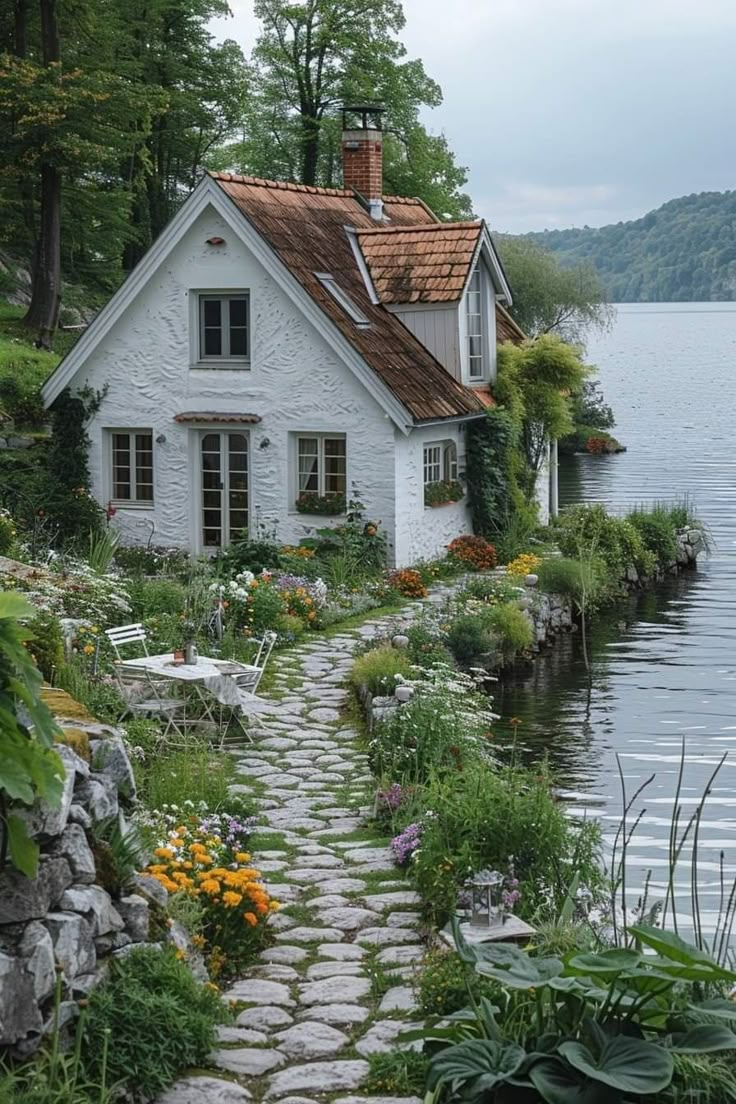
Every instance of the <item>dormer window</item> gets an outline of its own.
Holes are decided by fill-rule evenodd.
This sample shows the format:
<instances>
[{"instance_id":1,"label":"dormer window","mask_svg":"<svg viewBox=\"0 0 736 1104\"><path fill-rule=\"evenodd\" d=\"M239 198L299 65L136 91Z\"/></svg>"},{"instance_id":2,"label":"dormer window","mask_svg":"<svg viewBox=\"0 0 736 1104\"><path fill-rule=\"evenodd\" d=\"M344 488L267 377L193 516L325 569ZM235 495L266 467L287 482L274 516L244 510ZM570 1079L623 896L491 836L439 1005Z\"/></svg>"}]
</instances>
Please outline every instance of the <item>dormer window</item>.
<instances>
[{"instance_id":1,"label":"dormer window","mask_svg":"<svg viewBox=\"0 0 736 1104\"><path fill-rule=\"evenodd\" d=\"M470 381L480 381L485 379L484 330L483 277L480 264L477 264L471 278L467 293L467 332L468 354L468 377Z\"/></svg>"}]
</instances>

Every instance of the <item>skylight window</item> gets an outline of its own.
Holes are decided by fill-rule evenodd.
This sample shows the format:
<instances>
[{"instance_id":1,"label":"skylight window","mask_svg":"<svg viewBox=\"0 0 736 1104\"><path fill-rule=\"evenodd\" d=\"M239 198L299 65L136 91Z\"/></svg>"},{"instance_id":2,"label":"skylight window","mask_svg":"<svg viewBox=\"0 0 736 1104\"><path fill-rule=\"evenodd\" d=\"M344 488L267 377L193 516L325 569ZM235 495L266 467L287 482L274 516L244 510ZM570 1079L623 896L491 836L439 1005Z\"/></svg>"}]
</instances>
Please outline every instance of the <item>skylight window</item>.
<instances>
[{"instance_id":1,"label":"skylight window","mask_svg":"<svg viewBox=\"0 0 736 1104\"><path fill-rule=\"evenodd\" d=\"M334 277L328 273L315 273L317 278L328 293L355 324L359 328L366 328L370 326L370 321L360 310L351 298L337 283Z\"/></svg>"}]
</instances>

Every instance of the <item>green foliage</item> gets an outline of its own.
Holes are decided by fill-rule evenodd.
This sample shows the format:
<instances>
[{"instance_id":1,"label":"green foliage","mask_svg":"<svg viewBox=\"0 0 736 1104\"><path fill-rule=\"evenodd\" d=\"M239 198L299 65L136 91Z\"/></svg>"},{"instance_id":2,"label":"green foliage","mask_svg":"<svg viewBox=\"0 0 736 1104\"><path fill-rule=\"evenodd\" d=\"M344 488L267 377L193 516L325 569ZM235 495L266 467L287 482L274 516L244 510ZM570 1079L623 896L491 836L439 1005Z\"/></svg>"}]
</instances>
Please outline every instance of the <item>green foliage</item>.
<instances>
[{"instance_id":1,"label":"green foliage","mask_svg":"<svg viewBox=\"0 0 736 1104\"><path fill-rule=\"evenodd\" d=\"M420 196L442 217L469 218L471 200L462 192L467 172L457 165L444 137L430 134L418 118L423 107L440 105L442 96L438 85L426 75L420 59L406 60L406 50L397 37L406 22L399 0L373 0L358 9L347 0L333 0L328 4L294 5L281 0L257 0L254 13L261 22L261 32L250 60L252 79L245 108L244 140L217 153L215 162L251 174L333 186L341 182L339 105L374 102L386 104L384 168L385 193Z\"/></svg>"},{"instance_id":2,"label":"green foliage","mask_svg":"<svg viewBox=\"0 0 736 1104\"><path fill-rule=\"evenodd\" d=\"M120 539L117 531L108 527L97 531L91 531L89 535L88 564L93 573L97 575L105 575L109 573L114 560L117 547Z\"/></svg>"},{"instance_id":3,"label":"green foliage","mask_svg":"<svg viewBox=\"0 0 736 1104\"><path fill-rule=\"evenodd\" d=\"M705 1055L736 1050L736 1011L725 1001L720 1002L727 1020L721 1027L714 1024L700 984L722 986L734 977L697 949L681 941L657 939L663 950L656 959L630 947L536 958L511 944L489 943L473 946L465 942L458 924L452 923L457 949L469 972L494 980L501 988L501 998L493 1003L483 1000L463 1012L445 1033L430 1027L422 1034L430 1040L433 1052L429 1088L447 1087L453 1098L475 1103L489 1100L523 1104L533 1091L548 1104L571 1101L614 1104L671 1090L672 1094L657 1099L678 1100L682 1085L674 1082L677 1055ZM631 932L646 942L657 929L638 928Z\"/></svg>"},{"instance_id":4,"label":"green foliage","mask_svg":"<svg viewBox=\"0 0 736 1104\"><path fill-rule=\"evenodd\" d=\"M671 511L663 506L656 506L649 510L636 510L628 516L628 520L638 532L644 545L656 558L658 564L666 568L676 561L677 551L676 527L673 523Z\"/></svg>"},{"instance_id":5,"label":"green foliage","mask_svg":"<svg viewBox=\"0 0 736 1104\"><path fill-rule=\"evenodd\" d=\"M223 808L228 802L228 788L233 776L233 764L228 757L217 754L206 746L197 745L163 755L155 754L146 757L143 765L138 768L137 777L141 798L149 808L160 809L167 804L181 806L188 800L196 804L202 802L211 812Z\"/></svg>"},{"instance_id":6,"label":"green foliage","mask_svg":"<svg viewBox=\"0 0 736 1104\"><path fill-rule=\"evenodd\" d=\"M350 678L353 685L357 688L365 686L372 695L392 695L398 681L410 678L412 673L412 662L406 651L387 644L372 649L356 659L351 671Z\"/></svg>"},{"instance_id":7,"label":"green foliage","mask_svg":"<svg viewBox=\"0 0 736 1104\"><path fill-rule=\"evenodd\" d=\"M586 425L599 430L611 430L615 425L615 418L613 410L604 400L599 381L585 380L580 390L573 394L572 401L572 415L575 425Z\"/></svg>"},{"instance_id":8,"label":"green foliage","mask_svg":"<svg viewBox=\"0 0 736 1104\"><path fill-rule=\"evenodd\" d=\"M487 757L486 744L482 734L488 729L489 717L487 700L473 690L469 679L438 666L431 673L433 684L427 685L407 703L378 725L374 731L369 746L369 755L372 769L378 777L407 784L423 783L437 771L460 771L465 764Z\"/></svg>"},{"instance_id":9,"label":"green foliage","mask_svg":"<svg viewBox=\"0 0 736 1104\"><path fill-rule=\"evenodd\" d=\"M95 857L96 879L110 895L116 898L128 893L133 887L135 874L145 866L147 855L147 848L134 826L129 826L123 833L117 816L95 826L92 848Z\"/></svg>"},{"instance_id":10,"label":"green foliage","mask_svg":"<svg viewBox=\"0 0 736 1104\"><path fill-rule=\"evenodd\" d=\"M89 673L78 657L73 657L70 661L62 664L58 669L56 683L59 688L64 690L99 720L109 723L115 723L124 710L124 703L116 683L111 680L91 679Z\"/></svg>"},{"instance_id":11,"label":"green foliage","mask_svg":"<svg viewBox=\"0 0 736 1104\"><path fill-rule=\"evenodd\" d=\"M476 1001L484 995L492 999L493 985L479 976L469 973L458 953L440 946L428 951L422 963L421 970L415 983L418 1007L421 1014L426 1017L444 1017L460 1011L467 1006L470 995Z\"/></svg>"},{"instance_id":12,"label":"green foliage","mask_svg":"<svg viewBox=\"0 0 736 1104\"><path fill-rule=\"evenodd\" d=\"M462 666L469 666L481 655L493 651L496 641L489 624L485 618L478 614L467 614L458 617L452 621L447 632L447 645L455 658Z\"/></svg>"},{"instance_id":13,"label":"green foliage","mask_svg":"<svg viewBox=\"0 0 736 1104\"><path fill-rule=\"evenodd\" d=\"M163 577L155 579L131 579L128 584L128 590L131 607L131 618L136 621L165 614L178 616L184 612L186 601L186 590L183 584L171 578Z\"/></svg>"},{"instance_id":14,"label":"green foliage","mask_svg":"<svg viewBox=\"0 0 736 1104\"><path fill-rule=\"evenodd\" d=\"M30 632L19 623L19 619L30 620L35 612L22 595L12 591L0 592L0 773L0 869L8 856L12 863L28 877L33 877L37 868L39 847L29 836L25 823L13 808L13 804L31 805L39 797L53 805L60 799L64 769L52 746L58 729L48 709L40 699L41 674L24 644ZM23 706L28 719L20 719L18 705Z\"/></svg>"},{"instance_id":15,"label":"green foliage","mask_svg":"<svg viewBox=\"0 0 736 1104\"><path fill-rule=\"evenodd\" d=\"M427 1056L410 1049L398 1049L393 1051L371 1055L369 1059L370 1068L365 1088L368 1092L388 1096L424 1096L429 1063Z\"/></svg>"},{"instance_id":16,"label":"green foliage","mask_svg":"<svg viewBox=\"0 0 736 1104\"><path fill-rule=\"evenodd\" d=\"M0 511L0 556L6 556L10 553L16 538L16 529L15 524L11 516L4 512Z\"/></svg>"},{"instance_id":17,"label":"green foliage","mask_svg":"<svg viewBox=\"0 0 736 1104\"><path fill-rule=\"evenodd\" d=\"M85 426L99 407L103 395L86 390L73 395L67 389L58 396L52 407L52 442L48 457L48 473L43 509L53 522L62 542L95 532L101 528L103 512L90 495L90 473L88 456L90 440Z\"/></svg>"},{"instance_id":18,"label":"green foliage","mask_svg":"<svg viewBox=\"0 0 736 1104\"><path fill-rule=\"evenodd\" d=\"M411 626L406 633L409 640L408 653L412 662L424 669L439 665L452 666L452 656L447 648L440 638L438 633L420 622Z\"/></svg>"},{"instance_id":19,"label":"green foliage","mask_svg":"<svg viewBox=\"0 0 736 1104\"><path fill-rule=\"evenodd\" d=\"M424 499L425 505L440 505L452 502L459 502L464 496L464 489L461 483L456 480L443 480L425 484L424 489Z\"/></svg>"},{"instance_id":20,"label":"green foliage","mask_svg":"<svg viewBox=\"0 0 736 1104\"><path fill-rule=\"evenodd\" d=\"M27 645L28 650L35 661L44 679L49 682L64 662L64 655L63 638L59 621L57 617L50 613L42 612L36 614L28 624L29 635Z\"/></svg>"},{"instance_id":21,"label":"green foliage","mask_svg":"<svg viewBox=\"0 0 736 1104\"><path fill-rule=\"evenodd\" d=\"M89 1080L99 1079L106 1052L109 1081L124 1085L132 1100L141 1101L155 1097L169 1086L180 1071L189 1067L206 1066L215 1040L215 1025L226 1018L225 1007L218 993L196 981L187 966L177 960L173 949L140 948L121 959L111 959L109 979L90 993L83 1052L83 1069ZM112 1041L108 1053L106 1045L108 1036Z\"/></svg>"},{"instance_id":22,"label":"green foliage","mask_svg":"<svg viewBox=\"0 0 736 1104\"><path fill-rule=\"evenodd\" d=\"M531 621L517 606L507 603L494 606L485 614L484 619L491 629L495 637L504 662L509 662L519 653L528 649L532 646L534 639L534 631Z\"/></svg>"},{"instance_id":23,"label":"green foliage","mask_svg":"<svg viewBox=\"0 0 736 1104\"><path fill-rule=\"evenodd\" d=\"M515 410L498 407L487 410L485 418L469 423L466 433L466 467L469 503L475 532L498 544L499 536L506 531L510 519L515 512L524 506L524 498L519 485L519 464L520 422Z\"/></svg>"},{"instance_id":24,"label":"green foliage","mask_svg":"<svg viewBox=\"0 0 736 1104\"><path fill-rule=\"evenodd\" d=\"M656 558L646 547L638 530L630 520L609 515L600 504L590 506L575 506L562 511L555 523L555 534L563 555L584 560L590 566L598 559L605 567L605 585L610 595L620 590L628 567L634 566L641 575L650 575L656 565Z\"/></svg>"},{"instance_id":25,"label":"green foliage","mask_svg":"<svg viewBox=\"0 0 736 1104\"><path fill-rule=\"evenodd\" d=\"M553 332L571 343L580 343L589 328L605 329L610 323L610 311L606 304L607 297L602 282L586 258L573 265L562 265L557 256L528 237L497 235L495 241L514 293L514 301L509 310L524 332L533 338Z\"/></svg>"},{"instance_id":26,"label":"green foliage","mask_svg":"<svg viewBox=\"0 0 736 1104\"><path fill-rule=\"evenodd\" d=\"M537 571L539 589L545 593L569 596L574 602L579 603L584 593L595 595L598 585L594 569L591 565L580 560L554 556L543 559Z\"/></svg>"},{"instance_id":27,"label":"green foliage","mask_svg":"<svg viewBox=\"0 0 736 1104\"><path fill-rule=\"evenodd\" d=\"M338 516L345 512L346 500L344 495L326 495L322 496L313 492L301 492L296 501L296 508L298 513L331 516Z\"/></svg>"},{"instance_id":28,"label":"green foliage","mask_svg":"<svg viewBox=\"0 0 736 1104\"><path fill-rule=\"evenodd\" d=\"M153 546L119 546L115 552L115 565L131 577L160 575L178 578L190 574L192 565L189 553L182 549Z\"/></svg>"},{"instance_id":29,"label":"green foliage","mask_svg":"<svg viewBox=\"0 0 736 1104\"><path fill-rule=\"evenodd\" d=\"M550 779L543 769L527 770L508 768L489 770L483 763L470 763L461 771L432 776L414 803L400 809L407 823L420 819L424 827L421 844L412 864L412 874L422 898L425 915L434 923L443 924L455 910L457 897L469 873L487 869L505 870L512 856L515 874L520 881L522 895L516 911L528 918L558 916L574 872L578 871L582 883L597 892L603 879L599 869L598 828L591 823L576 824L570 820L552 792Z\"/></svg>"},{"instance_id":30,"label":"green foliage","mask_svg":"<svg viewBox=\"0 0 736 1104\"><path fill-rule=\"evenodd\" d=\"M736 191L696 193L672 200L638 219L596 228L582 228L547 231L529 236L542 247L552 252L562 266L573 267L580 263L593 266L612 303L732 300L736 266L731 229L736 212ZM517 289L511 272L510 277L516 298Z\"/></svg>"},{"instance_id":31,"label":"green foliage","mask_svg":"<svg viewBox=\"0 0 736 1104\"><path fill-rule=\"evenodd\" d=\"M326 563L328 580L333 585L351 585L354 580L378 574L386 567L386 534L381 531L380 523L366 518L364 505L356 498L349 501L347 519L344 524L318 529L316 538L302 541L303 546L314 550L318 559Z\"/></svg>"}]
</instances>

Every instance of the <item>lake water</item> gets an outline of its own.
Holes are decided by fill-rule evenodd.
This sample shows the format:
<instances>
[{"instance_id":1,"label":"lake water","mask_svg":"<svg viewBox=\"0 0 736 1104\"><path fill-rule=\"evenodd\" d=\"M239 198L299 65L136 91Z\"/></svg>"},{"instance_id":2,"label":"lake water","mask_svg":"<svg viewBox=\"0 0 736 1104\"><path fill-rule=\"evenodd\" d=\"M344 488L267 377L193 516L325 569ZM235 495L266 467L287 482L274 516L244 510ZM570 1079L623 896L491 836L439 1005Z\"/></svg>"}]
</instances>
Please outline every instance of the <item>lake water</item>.
<instances>
[{"instance_id":1,"label":"lake water","mask_svg":"<svg viewBox=\"0 0 736 1104\"><path fill-rule=\"evenodd\" d=\"M651 773L657 775L635 806L643 813L628 860L636 888L651 869L653 889L666 878L669 828L683 737L687 748L682 793L683 822L693 813L710 776L724 752L730 753L712 788L700 829L699 868L704 929L713 928L719 905L721 862L729 885L736 874L736 362L736 304L645 304L619 306L613 330L588 341L588 360L598 365L603 392L617 415L616 434L629 449L618 457L574 457L561 472L561 504L599 501L619 513L640 504L687 498L711 532L714 548L695 570L661 585L657 592L625 604L592 628L590 679L585 669L579 635L566 638L527 672L506 683L495 697L501 713L522 718L518 735L528 755L547 752L573 803L600 816L609 845L619 821L622 806L617 754L630 796ZM688 861L677 870L678 912L690 913Z\"/></svg>"}]
</instances>

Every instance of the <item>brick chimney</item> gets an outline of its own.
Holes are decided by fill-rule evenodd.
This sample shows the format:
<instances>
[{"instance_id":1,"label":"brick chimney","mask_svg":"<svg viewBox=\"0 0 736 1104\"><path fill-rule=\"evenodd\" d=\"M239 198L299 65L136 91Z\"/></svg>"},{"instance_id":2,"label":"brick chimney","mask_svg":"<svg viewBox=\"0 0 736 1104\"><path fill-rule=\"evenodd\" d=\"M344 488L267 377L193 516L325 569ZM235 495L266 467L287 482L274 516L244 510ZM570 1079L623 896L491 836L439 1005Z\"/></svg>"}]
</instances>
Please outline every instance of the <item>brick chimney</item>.
<instances>
[{"instance_id":1,"label":"brick chimney","mask_svg":"<svg viewBox=\"0 0 736 1104\"><path fill-rule=\"evenodd\" d=\"M379 105L360 105L343 108L342 158L344 187L355 191L366 201L372 218L378 222L383 221L383 142L382 121L383 107Z\"/></svg>"}]
</instances>

